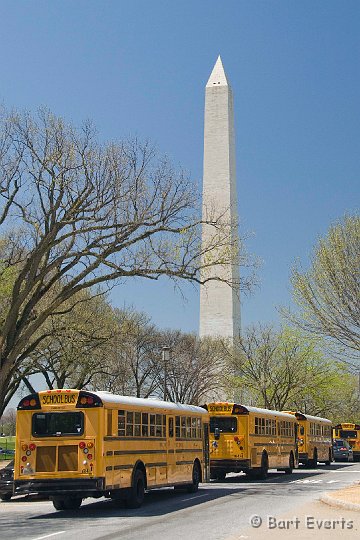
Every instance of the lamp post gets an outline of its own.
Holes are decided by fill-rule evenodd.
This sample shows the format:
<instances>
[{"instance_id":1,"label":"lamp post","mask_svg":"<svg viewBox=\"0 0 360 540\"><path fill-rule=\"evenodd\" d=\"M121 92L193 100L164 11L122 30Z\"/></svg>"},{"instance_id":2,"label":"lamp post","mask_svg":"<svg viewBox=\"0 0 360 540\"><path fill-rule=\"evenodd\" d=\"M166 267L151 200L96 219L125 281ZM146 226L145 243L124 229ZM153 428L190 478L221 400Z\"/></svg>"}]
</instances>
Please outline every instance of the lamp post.
<instances>
[{"instance_id":1,"label":"lamp post","mask_svg":"<svg viewBox=\"0 0 360 540\"><path fill-rule=\"evenodd\" d=\"M164 401L166 401L167 395L167 370L168 362L170 358L170 347L166 346L165 345L162 349L162 358L164 373L164 378L163 397Z\"/></svg>"}]
</instances>

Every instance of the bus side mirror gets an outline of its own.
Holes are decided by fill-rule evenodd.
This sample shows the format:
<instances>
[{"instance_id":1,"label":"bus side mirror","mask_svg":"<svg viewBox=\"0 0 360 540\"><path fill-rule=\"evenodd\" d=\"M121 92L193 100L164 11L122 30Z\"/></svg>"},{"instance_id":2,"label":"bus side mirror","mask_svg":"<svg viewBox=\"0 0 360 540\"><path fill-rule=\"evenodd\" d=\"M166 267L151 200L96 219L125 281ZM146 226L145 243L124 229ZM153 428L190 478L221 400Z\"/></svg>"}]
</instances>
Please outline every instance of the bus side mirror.
<instances>
[{"instance_id":1,"label":"bus side mirror","mask_svg":"<svg viewBox=\"0 0 360 540\"><path fill-rule=\"evenodd\" d=\"M220 437L220 429L217 427L215 427L214 430L214 437L217 441Z\"/></svg>"}]
</instances>

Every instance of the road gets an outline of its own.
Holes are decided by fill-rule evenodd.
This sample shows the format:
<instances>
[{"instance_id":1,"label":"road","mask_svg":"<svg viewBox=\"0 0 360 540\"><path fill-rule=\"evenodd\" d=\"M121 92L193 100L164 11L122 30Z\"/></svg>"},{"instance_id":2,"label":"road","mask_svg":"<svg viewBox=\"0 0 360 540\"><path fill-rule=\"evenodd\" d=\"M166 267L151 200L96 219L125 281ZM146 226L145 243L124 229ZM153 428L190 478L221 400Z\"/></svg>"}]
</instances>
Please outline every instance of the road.
<instances>
[{"instance_id":1,"label":"road","mask_svg":"<svg viewBox=\"0 0 360 540\"><path fill-rule=\"evenodd\" d=\"M324 515L353 520L351 532L353 538L359 537L360 525L360 513L330 508L317 501L322 493L347 486L360 479L360 463L350 464L333 464L327 467L321 465L316 469L299 469L289 476L271 470L268 479L261 481L250 481L243 475L228 475L224 482L214 482L202 485L196 494L176 492L172 489L155 490L147 493L143 506L136 510L129 510L112 501L104 499L86 499L78 511L56 512L49 500L29 500L25 497L17 497L9 502L0 502L0 537L15 540L71 540L75 539L84 540L159 540L163 539L178 540L235 540L243 538L258 538L260 529L251 529L250 516L258 515L263 521L263 531L268 515L277 518L288 515L302 518L306 507L306 514L319 512L320 504ZM314 529L312 538L327 538ZM340 532L342 538L348 538Z\"/></svg>"}]
</instances>

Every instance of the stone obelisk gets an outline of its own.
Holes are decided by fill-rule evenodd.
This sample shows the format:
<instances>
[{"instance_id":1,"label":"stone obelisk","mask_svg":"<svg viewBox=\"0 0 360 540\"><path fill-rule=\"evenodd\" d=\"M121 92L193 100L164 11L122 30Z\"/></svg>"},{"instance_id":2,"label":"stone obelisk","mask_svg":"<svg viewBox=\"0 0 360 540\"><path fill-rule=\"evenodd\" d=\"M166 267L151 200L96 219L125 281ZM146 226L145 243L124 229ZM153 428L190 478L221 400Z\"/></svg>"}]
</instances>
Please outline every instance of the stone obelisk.
<instances>
[{"instance_id":1,"label":"stone obelisk","mask_svg":"<svg viewBox=\"0 0 360 540\"><path fill-rule=\"evenodd\" d=\"M235 162L235 141L233 103L232 91L219 56L206 85L205 98L203 188L203 219L222 214L221 222L233 224L228 228L229 242L231 246L237 243L238 233L236 177ZM239 291L220 281L209 281L200 287L200 337L208 336L234 339L240 333L240 306ZM203 271L202 276L209 276L229 279L234 283L239 283L239 270L238 257L236 256L232 263ZM202 246L208 245L215 231L210 225L203 225L202 236Z\"/></svg>"}]
</instances>

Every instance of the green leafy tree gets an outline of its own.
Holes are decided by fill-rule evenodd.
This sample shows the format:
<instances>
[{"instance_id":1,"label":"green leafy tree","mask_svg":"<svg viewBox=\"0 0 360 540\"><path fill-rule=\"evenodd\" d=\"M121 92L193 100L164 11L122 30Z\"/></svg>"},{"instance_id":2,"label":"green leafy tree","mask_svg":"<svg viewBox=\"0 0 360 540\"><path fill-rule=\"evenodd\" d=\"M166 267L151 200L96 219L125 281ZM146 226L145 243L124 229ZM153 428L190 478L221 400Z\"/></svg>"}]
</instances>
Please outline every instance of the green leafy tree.
<instances>
[{"instance_id":1,"label":"green leafy tree","mask_svg":"<svg viewBox=\"0 0 360 540\"><path fill-rule=\"evenodd\" d=\"M325 238L320 239L311 257L310 268L306 271L299 265L293 269L291 279L294 299L299 308L299 312L289 316L298 326L315 335L328 339L336 345L343 358L360 360L360 216L347 216L341 221L331 226Z\"/></svg>"},{"instance_id":2,"label":"green leafy tree","mask_svg":"<svg viewBox=\"0 0 360 540\"><path fill-rule=\"evenodd\" d=\"M258 406L278 410L300 410L314 415L327 416L332 419L338 415L352 416L354 408L358 402L355 385L355 377L342 362L326 357L322 348L322 342L295 329L285 327L278 331L270 326L257 325L249 328L245 331L236 346L232 358L237 375L235 379L244 400Z\"/></svg>"}]
</instances>

